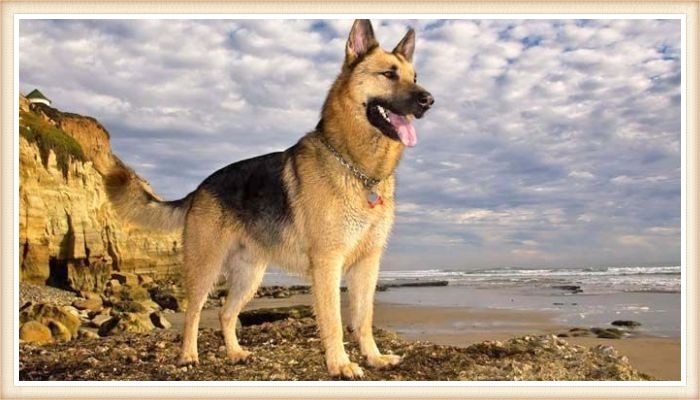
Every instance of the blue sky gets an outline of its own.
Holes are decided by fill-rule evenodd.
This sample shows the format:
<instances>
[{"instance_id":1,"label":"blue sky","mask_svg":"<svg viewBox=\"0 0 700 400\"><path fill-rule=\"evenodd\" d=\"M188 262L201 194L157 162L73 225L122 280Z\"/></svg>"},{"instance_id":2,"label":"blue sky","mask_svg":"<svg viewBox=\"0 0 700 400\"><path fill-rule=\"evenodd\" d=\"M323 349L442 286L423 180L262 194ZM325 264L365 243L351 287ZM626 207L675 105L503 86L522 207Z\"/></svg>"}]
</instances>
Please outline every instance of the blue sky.
<instances>
[{"instance_id":1,"label":"blue sky","mask_svg":"<svg viewBox=\"0 0 700 400\"><path fill-rule=\"evenodd\" d=\"M384 262L385 269L476 268L503 266L569 266L674 263L680 262L680 182L681 172L680 21L671 20L373 20L376 35L383 48L392 49L411 25L417 30L415 61L419 83L433 93L437 105L416 125L419 145L407 150L399 170L397 221ZM351 20L25 20L20 23L20 90L25 93L39 87L59 109L97 117L110 132L115 153L142 174L164 198L179 198L192 190L212 171L237 160L287 148L315 126L326 91L339 71Z\"/></svg>"}]
</instances>

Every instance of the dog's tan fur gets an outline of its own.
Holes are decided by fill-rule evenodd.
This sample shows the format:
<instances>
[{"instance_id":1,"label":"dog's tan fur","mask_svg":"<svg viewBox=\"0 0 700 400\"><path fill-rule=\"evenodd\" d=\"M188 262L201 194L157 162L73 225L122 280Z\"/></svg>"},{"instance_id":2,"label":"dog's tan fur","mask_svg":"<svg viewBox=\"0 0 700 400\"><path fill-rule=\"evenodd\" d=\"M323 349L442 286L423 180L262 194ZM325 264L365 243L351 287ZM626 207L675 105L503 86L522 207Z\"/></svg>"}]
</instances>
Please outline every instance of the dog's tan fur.
<instances>
[{"instance_id":1,"label":"dog's tan fur","mask_svg":"<svg viewBox=\"0 0 700 400\"><path fill-rule=\"evenodd\" d=\"M220 274L224 273L230 286L228 298L219 315L228 356L233 361L244 360L250 353L239 346L235 330L235 322L240 311L253 296L262 279L266 266L273 263L295 273L305 275L311 280L315 313L325 351L329 374L352 378L362 377L363 373L357 363L351 361L344 349L340 307L340 280L343 275L347 281L351 317L350 326L370 367L390 367L400 362L400 356L380 354L372 334L373 301L381 257L394 220L394 173L404 148L402 142L385 137L367 120L364 104L370 96L390 96L416 87L410 53L401 47L414 44L411 30L393 52L387 52L375 45L369 22L359 20L354 23L346 49L346 58L341 72L330 90L322 112L322 127L304 136L298 143L294 152L285 158L282 176L292 214L292 222L280 228L280 240L273 245L261 242L234 215L223 210L209 191L200 188L181 201L180 213L168 214L174 219L184 219L184 283L188 299L180 364L197 363L197 333L201 309L214 282ZM382 206L368 207L367 190L328 150L321 141L322 136L348 160L371 176L382 179L375 191L384 199ZM113 199L118 208L131 210L144 204L134 204L134 191L124 187L136 184L121 174L120 179L112 179ZM375 73L393 65L398 65L399 80L392 83ZM150 202L150 208L159 208L162 203ZM364 35L358 51L357 38Z\"/></svg>"}]
</instances>

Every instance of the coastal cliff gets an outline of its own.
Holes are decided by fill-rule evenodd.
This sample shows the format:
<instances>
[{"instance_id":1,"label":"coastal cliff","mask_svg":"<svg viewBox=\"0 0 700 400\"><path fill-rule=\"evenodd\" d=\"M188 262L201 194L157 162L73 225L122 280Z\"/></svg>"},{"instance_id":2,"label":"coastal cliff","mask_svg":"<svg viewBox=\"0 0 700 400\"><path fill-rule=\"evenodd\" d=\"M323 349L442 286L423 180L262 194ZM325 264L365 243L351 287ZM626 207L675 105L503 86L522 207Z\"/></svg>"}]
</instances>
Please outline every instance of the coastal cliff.
<instances>
[{"instance_id":1,"label":"coastal cliff","mask_svg":"<svg viewBox=\"0 0 700 400\"><path fill-rule=\"evenodd\" d=\"M72 289L94 291L101 290L112 271L135 272L160 277L175 274L181 261L181 233L147 230L124 221L113 211L106 194L103 176L115 165L122 162L112 153L108 131L95 119L71 113L65 113L44 104L30 104L23 96L20 100L19 175L19 239L20 277L22 281L68 287Z\"/></svg>"}]
</instances>

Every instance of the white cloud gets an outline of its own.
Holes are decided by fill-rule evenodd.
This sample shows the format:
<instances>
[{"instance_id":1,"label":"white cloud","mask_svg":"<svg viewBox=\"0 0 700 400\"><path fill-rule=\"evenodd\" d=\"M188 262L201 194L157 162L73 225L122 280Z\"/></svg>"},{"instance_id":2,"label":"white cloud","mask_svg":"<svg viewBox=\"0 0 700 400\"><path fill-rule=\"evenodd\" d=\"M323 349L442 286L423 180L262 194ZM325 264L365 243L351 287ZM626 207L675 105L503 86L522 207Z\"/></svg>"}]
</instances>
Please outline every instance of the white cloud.
<instances>
[{"instance_id":1,"label":"white cloud","mask_svg":"<svg viewBox=\"0 0 700 400\"><path fill-rule=\"evenodd\" d=\"M573 178L584 179L594 179L595 177L593 174L587 171L571 171L568 176Z\"/></svg>"}]
</instances>

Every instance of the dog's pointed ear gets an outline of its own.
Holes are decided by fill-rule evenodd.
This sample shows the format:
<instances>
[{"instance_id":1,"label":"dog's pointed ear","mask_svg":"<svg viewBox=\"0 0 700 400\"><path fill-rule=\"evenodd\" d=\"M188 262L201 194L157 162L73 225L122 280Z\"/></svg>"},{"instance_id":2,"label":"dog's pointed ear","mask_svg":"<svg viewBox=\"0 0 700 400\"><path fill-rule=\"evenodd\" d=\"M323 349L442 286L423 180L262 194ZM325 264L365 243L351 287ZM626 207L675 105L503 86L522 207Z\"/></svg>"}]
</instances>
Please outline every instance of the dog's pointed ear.
<instances>
[{"instance_id":1,"label":"dog's pointed ear","mask_svg":"<svg viewBox=\"0 0 700 400\"><path fill-rule=\"evenodd\" d=\"M411 27L403 38L397 45L392 52L396 54L402 55L408 62L412 62L412 59L415 48L415 31Z\"/></svg>"},{"instance_id":2,"label":"dog's pointed ear","mask_svg":"<svg viewBox=\"0 0 700 400\"><path fill-rule=\"evenodd\" d=\"M347 41L346 48L346 53L345 64L350 65L364 55L374 48L378 46L370 20L366 19L359 19L354 22Z\"/></svg>"}]
</instances>

